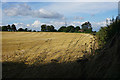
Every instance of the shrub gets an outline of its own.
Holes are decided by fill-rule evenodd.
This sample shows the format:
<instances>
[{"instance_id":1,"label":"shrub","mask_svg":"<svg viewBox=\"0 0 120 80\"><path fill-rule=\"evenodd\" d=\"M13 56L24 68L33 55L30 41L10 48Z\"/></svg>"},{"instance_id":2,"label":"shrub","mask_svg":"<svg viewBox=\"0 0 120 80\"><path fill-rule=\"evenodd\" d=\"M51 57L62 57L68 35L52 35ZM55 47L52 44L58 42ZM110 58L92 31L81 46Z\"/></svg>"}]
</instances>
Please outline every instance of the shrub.
<instances>
[{"instance_id":1,"label":"shrub","mask_svg":"<svg viewBox=\"0 0 120 80\"><path fill-rule=\"evenodd\" d=\"M101 28L96 34L96 35L98 39L99 48L100 48L104 47L109 40L117 33L120 32L120 19L119 21L116 17L115 21L106 27L101 27Z\"/></svg>"}]
</instances>

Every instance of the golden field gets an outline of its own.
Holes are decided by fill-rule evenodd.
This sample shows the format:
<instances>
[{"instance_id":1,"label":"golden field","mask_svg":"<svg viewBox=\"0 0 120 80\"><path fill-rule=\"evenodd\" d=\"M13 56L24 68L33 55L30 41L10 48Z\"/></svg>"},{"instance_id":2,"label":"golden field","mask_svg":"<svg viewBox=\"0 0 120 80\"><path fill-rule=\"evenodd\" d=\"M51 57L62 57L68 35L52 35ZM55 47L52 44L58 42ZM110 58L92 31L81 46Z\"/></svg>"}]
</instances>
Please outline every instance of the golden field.
<instances>
[{"instance_id":1,"label":"golden field","mask_svg":"<svg viewBox=\"0 0 120 80\"><path fill-rule=\"evenodd\" d=\"M44 63L48 62L46 63L50 62L51 59L56 59L60 61L58 62L71 61L72 61L76 59L77 58L81 57L83 54L82 50L83 52L85 49L85 43L87 43L89 44L91 40L90 38L94 37L88 34L78 33L62 33L44 32L3 32L2 35L2 58L3 62L6 61L24 61L29 64L45 62ZM88 52L90 46L88 44L87 48Z\"/></svg>"},{"instance_id":2,"label":"golden field","mask_svg":"<svg viewBox=\"0 0 120 80\"><path fill-rule=\"evenodd\" d=\"M71 65L65 65L64 66L64 67L60 65L59 66L58 68L53 62L53 67L49 66L49 68L45 66L45 67L42 66L42 68L37 70L37 69L32 70L33 72L38 72L33 75L27 75L26 77L26 72L27 68L21 73L20 73L23 70L21 62L22 63L24 63L24 65L43 65L51 64L51 63L53 59L56 60L57 64L67 63L68 62L73 62L79 58L83 56L85 50L88 52L86 53L90 53L90 47L90 43L93 38L93 36L89 34L81 33L72 33L46 32L2 32L2 57L3 69L4 73L3 77L13 77L13 75L12 75L10 71L12 71L13 71L14 74L19 74L19 77L23 77L21 78L28 77L37 77L39 76L35 76L40 73L42 74L41 77L50 77L50 75L54 76L55 74L58 75L62 74L63 75L69 72L68 71L65 67L66 66L66 68ZM65 72L63 72L59 73L59 71L53 75L52 75L54 71L57 72L58 69L62 70L64 69ZM72 65L72 67L68 69L72 69L75 65ZM91 44L95 44L94 43L93 40L92 42ZM9 71L8 67L9 68L12 69ZM31 70L30 68L28 71L32 71ZM44 75L41 73L45 73ZM18 64L19 62L20 64L20 65ZM86 46L84 45L87 44ZM40 71L43 70L45 71ZM14 66L14 70L13 68ZM50 71L51 69L52 71ZM74 71L73 69L72 71ZM78 68L78 65L77 66ZM71 77L71 74L70 75Z\"/></svg>"}]
</instances>

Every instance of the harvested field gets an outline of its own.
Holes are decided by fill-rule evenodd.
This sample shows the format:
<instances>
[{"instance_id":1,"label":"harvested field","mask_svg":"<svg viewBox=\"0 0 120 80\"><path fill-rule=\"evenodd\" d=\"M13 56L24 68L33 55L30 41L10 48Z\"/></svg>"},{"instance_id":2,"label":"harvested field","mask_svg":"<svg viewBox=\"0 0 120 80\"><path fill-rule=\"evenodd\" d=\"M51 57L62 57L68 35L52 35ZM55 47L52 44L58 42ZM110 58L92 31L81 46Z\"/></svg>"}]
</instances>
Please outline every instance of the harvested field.
<instances>
[{"instance_id":1,"label":"harvested field","mask_svg":"<svg viewBox=\"0 0 120 80\"><path fill-rule=\"evenodd\" d=\"M89 34L79 33L69 33L43 32L2 32L2 56L3 68L4 74L3 72L3 77L7 76L8 77L13 77L13 75L15 76L14 74L19 74L20 75L16 77L23 77L21 78L28 77L50 77L48 74L50 72L51 72L53 78L54 74L54 71L64 70L62 69L70 66L70 64L68 65L65 64L70 62L72 63L79 58L83 56L85 50L86 50L88 54L90 51L90 45L91 37L93 40L93 36ZM31 76L32 75L25 76L26 72L20 72L24 66L21 65L23 64L29 66L35 65L38 66L42 65L53 64L52 66L45 66L43 67L39 70L37 69L38 67L30 73L35 72L35 74ZM9 70L7 71L8 68L13 69L14 67L13 74L12 73L11 75ZM63 76L68 70L61 72L63 73L55 73L58 75L62 74ZM42 76L38 76L39 73L47 73ZM69 68L67 69L71 69L75 67L76 66L75 64ZM25 71L27 70L28 72L32 69L26 68ZM59 67L54 65L56 64L55 63L59 64ZM60 64L62 64L63 62L64 64L64 66ZM52 73L51 71L48 70L53 70L53 71ZM18 71L17 68L20 68ZM78 64L77 67L80 66ZM93 41L92 44L94 44ZM86 43L86 47L85 45ZM9 64L9 68L8 66ZM11 63L13 64L10 64ZM74 72L74 69L73 70ZM75 70L76 72L76 69ZM18 72L20 73L17 73Z\"/></svg>"}]
</instances>

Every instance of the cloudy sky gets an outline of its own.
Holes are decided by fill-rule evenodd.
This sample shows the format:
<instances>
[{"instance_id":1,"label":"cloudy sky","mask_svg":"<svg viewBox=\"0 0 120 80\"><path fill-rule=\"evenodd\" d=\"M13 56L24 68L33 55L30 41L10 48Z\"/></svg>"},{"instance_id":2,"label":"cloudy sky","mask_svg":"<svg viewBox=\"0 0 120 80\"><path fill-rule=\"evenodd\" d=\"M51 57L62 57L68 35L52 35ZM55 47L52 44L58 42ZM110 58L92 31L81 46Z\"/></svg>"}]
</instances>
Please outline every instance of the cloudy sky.
<instances>
[{"instance_id":1,"label":"cloudy sky","mask_svg":"<svg viewBox=\"0 0 120 80\"><path fill-rule=\"evenodd\" d=\"M66 21L67 25L70 25L79 26L85 22L86 21L90 21L92 25L93 29L94 30L98 31L101 26L105 26L106 17L107 18L111 18L117 16L118 12L118 3L116 2L2 2L2 10L1 9L0 11L2 11L2 21L2 25L12 24L14 23L17 27L18 28L23 27L21 28L26 28L31 29L40 30L40 26L43 24L54 25L56 29L57 29L62 26L66 24L65 23Z\"/></svg>"}]
</instances>

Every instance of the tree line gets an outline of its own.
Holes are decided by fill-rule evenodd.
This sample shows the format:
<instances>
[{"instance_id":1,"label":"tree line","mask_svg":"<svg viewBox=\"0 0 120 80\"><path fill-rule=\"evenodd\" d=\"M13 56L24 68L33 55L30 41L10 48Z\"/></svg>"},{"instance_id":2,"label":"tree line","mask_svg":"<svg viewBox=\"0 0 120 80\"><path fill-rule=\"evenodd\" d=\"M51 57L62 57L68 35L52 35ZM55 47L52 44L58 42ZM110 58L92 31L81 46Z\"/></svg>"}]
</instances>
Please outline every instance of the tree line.
<instances>
[{"instance_id":1,"label":"tree line","mask_svg":"<svg viewBox=\"0 0 120 80\"><path fill-rule=\"evenodd\" d=\"M99 48L103 48L107 43L110 39L111 41L111 37L112 39L115 34L120 32L120 18L119 20L117 16L115 20L114 18L114 20L111 24L104 27L100 27L102 28L96 33L97 39L98 37Z\"/></svg>"},{"instance_id":2,"label":"tree line","mask_svg":"<svg viewBox=\"0 0 120 80\"><path fill-rule=\"evenodd\" d=\"M89 33L94 32L92 30L91 23L90 22L86 22L81 25L82 28L79 27L81 26L76 26L76 27L72 25L66 26L61 26L57 31L53 25L47 25L45 24L41 25L41 32L77 32L75 33L80 32L84 32ZM17 30L16 26L13 24L12 25L2 26L0 27L2 27L2 31L19 31L30 32L36 32L36 30L28 30L28 28L22 29L24 28L20 28Z\"/></svg>"},{"instance_id":3,"label":"tree line","mask_svg":"<svg viewBox=\"0 0 120 80\"><path fill-rule=\"evenodd\" d=\"M82 32L89 33L94 32L92 30L92 26L90 22L86 22L81 25L82 27L81 29L80 26L73 27L75 26L72 25L68 26L64 26L60 27L57 31L53 25L47 25L45 24L41 25L41 31L44 32Z\"/></svg>"},{"instance_id":4,"label":"tree line","mask_svg":"<svg viewBox=\"0 0 120 80\"><path fill-rule=\"evenodd\" d=\"M17 30L15 25L13 23L10 27L10 25L4 26L2 26L2 31L16 31Z\"/></svg>"},{"instance_id":5,"label":"tree line","mask_svg":"<svg viewBox=\"0 0 120 80\"><path fill-rule=\"evenodd\" d=\"M36 32L36 30L31 31L33 30L26 28L25 29L21 28L17 29L15 25L13 23L12 25L2 26L1 27L1 31L15 31L13 32L17 31L30 32Z\"/></svg>"}]
</instances>

